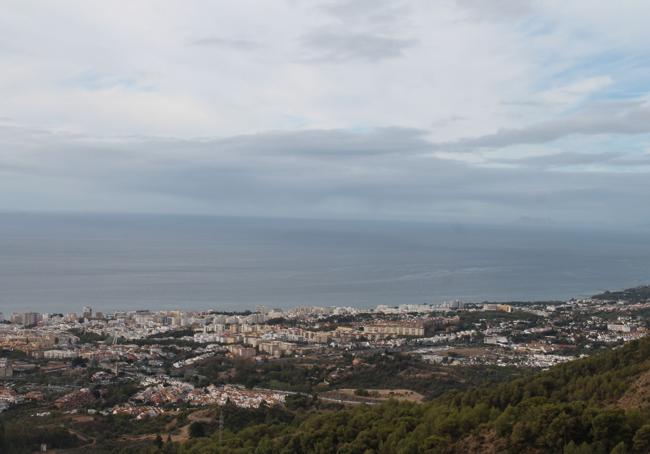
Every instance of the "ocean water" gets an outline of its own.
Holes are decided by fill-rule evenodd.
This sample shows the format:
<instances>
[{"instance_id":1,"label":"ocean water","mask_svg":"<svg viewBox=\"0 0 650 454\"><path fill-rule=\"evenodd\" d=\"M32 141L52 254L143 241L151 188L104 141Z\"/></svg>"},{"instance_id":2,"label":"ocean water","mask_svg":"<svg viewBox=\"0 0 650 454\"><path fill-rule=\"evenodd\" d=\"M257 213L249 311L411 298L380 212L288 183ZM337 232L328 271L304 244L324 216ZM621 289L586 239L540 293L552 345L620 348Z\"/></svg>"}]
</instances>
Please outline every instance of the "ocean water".
<instances>
[{"instance_id":1,"label":"ocean water","mask_svg":"<svg viewBox=\"0 0 650 454\"><path fill-rule=\"evenodd\" d=\"M0 214L0 312L26 311L53 312L80 311L85 304L103 311L123 309L249 309L258 304L285 308L300 305L336 305L372 307L378 304L427 303L455 299L470 301L493 301L559 299L650 283L650 232L634 233L571 231L525 227L494 227L373 222L350 222L162 216L100 215Z\"/></svg>"}]
</instances>

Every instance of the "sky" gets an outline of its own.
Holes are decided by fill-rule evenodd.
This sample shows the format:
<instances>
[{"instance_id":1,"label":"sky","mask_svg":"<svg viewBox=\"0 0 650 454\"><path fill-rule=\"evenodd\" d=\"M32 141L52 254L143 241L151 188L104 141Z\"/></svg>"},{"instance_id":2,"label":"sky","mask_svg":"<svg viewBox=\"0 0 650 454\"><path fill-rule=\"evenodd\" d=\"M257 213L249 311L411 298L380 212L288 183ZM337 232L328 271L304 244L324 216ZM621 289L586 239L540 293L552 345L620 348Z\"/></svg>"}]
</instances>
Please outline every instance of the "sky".
<instances>
[{"instance_id":1,"label":"sky","mask_svg":"<svg viewBox=\"0 0 650 454\"><path fill-rule=\"evenodd\" d=\"M0 211L115 212L390 220L650 229L650 29L648 0L603 1L583 0L333 0L141 1L133 2L4 0L0 20Z\"/></svg>"}]
</instances>

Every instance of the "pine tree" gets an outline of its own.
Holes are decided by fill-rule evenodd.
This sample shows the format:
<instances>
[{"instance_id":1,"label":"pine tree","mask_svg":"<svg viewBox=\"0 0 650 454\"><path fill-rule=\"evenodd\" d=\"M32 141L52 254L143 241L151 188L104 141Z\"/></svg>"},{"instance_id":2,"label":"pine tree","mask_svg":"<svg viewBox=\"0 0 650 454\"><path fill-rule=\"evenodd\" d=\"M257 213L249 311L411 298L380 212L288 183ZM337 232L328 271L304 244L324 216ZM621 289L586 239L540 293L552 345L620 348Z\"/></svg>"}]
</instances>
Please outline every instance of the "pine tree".
<instances>
[{"instance_id":1,"label":"pine tree","mask_svg":"<svg viewBox=\"0 0 650 454\"><path fill-rule=\"evenodd\" d=\"M4 448L5 446L5 431L4 422L0 420L0 448ZM4 449L0 449L1 452L4 452Z\"/></svg>"},{"instance_id":2,"label":"pine tree","mask_svg":"<svg viewBox=\"0 0 650 454\"><path fill-rule=\"evenodd\" d=\"M154 445L160 450L163 446L163 440L160 434L157 434L157 435L154 441Z\"/></svg>"}]
</instances>

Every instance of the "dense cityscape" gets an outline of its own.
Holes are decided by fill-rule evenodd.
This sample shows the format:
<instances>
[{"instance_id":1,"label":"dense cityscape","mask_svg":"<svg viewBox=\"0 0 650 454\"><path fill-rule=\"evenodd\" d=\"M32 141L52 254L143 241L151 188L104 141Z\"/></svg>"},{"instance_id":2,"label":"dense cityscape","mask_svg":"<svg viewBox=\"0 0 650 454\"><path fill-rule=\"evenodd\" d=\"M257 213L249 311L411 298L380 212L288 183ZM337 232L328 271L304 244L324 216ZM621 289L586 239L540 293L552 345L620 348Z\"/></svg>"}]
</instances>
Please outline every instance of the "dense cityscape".
<instances>
[{"instance_id":1,"label":"dense cityscape","mask_svg":"<svg viewBox=\"0 0 650 454\"><path fill-rule=\"evenodd\" d=\"M10 411L46 424L54 418L66 418L75 426L74 433L78 443L97 443L97 435L83 433L84 424L106 417L167 421L186 413L185 424L171 425L165 435L175 442L189 437L189 427L203 424L193 420L195 413L224 406L248 409L302 405L372 405L391 399L418 401L432 398L448 390L549 368L646 335L650 301L644 292L627 291L565 301L470 304L456 301L437 304L382 306L367 310L348 307L300 307L288 310L259 306L254 312L224 313L213 311L155 311L143 310L103 313L85 306L80 313L50 314L30 312L10 314L0 325L0 411ZM152 439L166 430L154 423L157 429L139 436ZM124 433L122 442L134 435Z\"/></svg>"}]
</instances>

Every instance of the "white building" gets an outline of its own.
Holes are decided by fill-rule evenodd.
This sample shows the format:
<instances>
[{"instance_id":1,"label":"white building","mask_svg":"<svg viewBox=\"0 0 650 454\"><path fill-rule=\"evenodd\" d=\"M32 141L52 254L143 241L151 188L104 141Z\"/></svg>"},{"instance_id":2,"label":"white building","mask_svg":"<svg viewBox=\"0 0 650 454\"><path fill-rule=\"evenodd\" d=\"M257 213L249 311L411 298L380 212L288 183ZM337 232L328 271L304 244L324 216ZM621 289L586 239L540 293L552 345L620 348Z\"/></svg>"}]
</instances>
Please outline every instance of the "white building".
<instances>
[{"instance_id":1,"label":"white building","mask_svg":"<svg viewBox=\"0 0 650 454\"><path fill-rule=\"evenodd\" d=\"M72 359L77 357L78 353L74 351L70 350L48 350L42 353L45 359L54 359L58 360L65 359Z\"/></svg>"}]
</instances>

